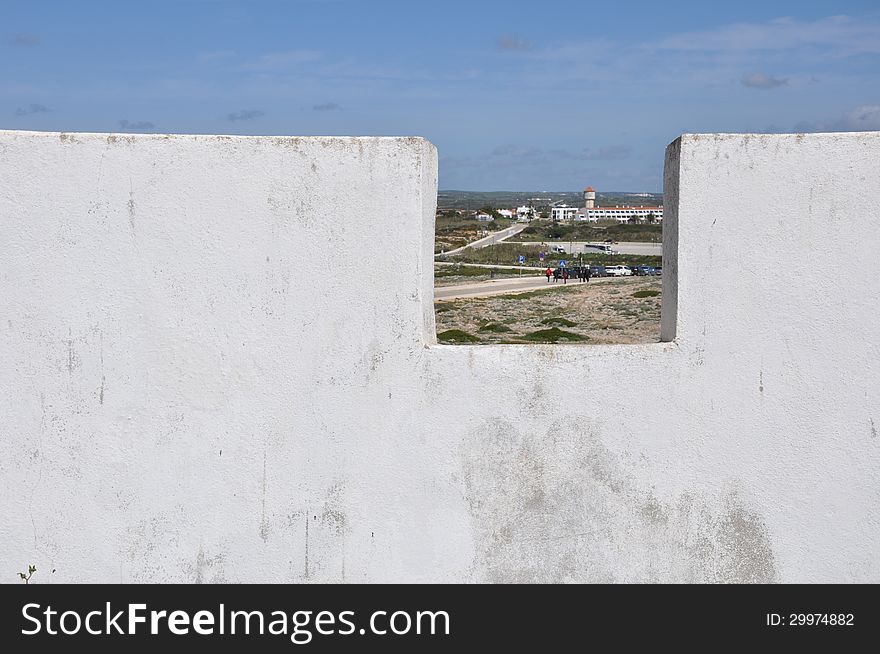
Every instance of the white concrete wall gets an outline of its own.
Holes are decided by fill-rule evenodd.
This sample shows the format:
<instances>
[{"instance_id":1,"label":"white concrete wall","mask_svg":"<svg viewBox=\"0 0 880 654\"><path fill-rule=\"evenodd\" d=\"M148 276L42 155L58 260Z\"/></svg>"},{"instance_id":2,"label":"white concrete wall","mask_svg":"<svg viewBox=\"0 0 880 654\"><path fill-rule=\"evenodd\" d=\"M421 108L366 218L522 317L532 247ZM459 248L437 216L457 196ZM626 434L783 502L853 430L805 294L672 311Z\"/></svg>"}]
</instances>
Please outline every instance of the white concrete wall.
<instances>
[{"instance_id":1,"label":"white concrete wall","mask_svg":"<svg viewBox=\"0 0 880 654\"><path fill-rule=\"evenodd\" d=\"M687 135L667 151L663 335L672 342L635 346L435 346L432 300L432 230L436 185L436 152L421 139L277 138L1 133L0 141L0 579L10 581L30 563L39 567L33 581L880 581L880 429L877 199L880 195L880 135ZM601 391L596 380L613 380L628 392Z\"/></svg>"}]
</instances>

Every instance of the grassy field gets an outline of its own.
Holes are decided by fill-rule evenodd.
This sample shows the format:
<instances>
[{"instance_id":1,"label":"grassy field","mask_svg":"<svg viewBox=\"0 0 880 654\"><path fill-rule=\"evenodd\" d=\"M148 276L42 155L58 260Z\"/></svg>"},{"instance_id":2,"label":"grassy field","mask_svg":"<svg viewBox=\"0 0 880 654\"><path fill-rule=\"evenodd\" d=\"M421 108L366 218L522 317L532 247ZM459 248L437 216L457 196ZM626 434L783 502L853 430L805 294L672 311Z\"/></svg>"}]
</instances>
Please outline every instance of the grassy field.
<instances>
[{"instance_id":1,"label":"grassy field","mask_svg":"<svg viewBox=\"0 0 880 654\"><path fill-rule=\"evenodd\" d=\"M476 282L500 278L520 277L526 274L535 274L534 272L505 269L493 269L463 265L453 266L435 266L434 270L435 284L439 286L472 282Z\"/></svg>"},{"instance_id":2,"label":"grassy field","mask_svg":"<svg viewBox=\"0 0 880 654\"><path fill-rule=\"evenodd\" d=\"M520 241L547 241L560 240L589 241L596 242L610 239L617 242L662 242L662 224L619 224L615 222L594 224L584 223L554 223L542 221L535 221L514 238Z\"/></svg>"},{"instance_id":3,"label":"grassy field","mask_svg":"<svg viewBox=\"0 0 880 654\"><path fill-rule=\"evenodd\" d=\"M438 253L456 249L482 237L487 234L510 226L513 221L507 220L498 220L486 222L480 222L470 216L454 211L448 211L437 216L435 224L435 237L434 252Z\"/></svg>"},{"instance_id":4,"label":"grassy field","mask_svg":"<svg viewBox=\"0 0 880 654\"><path fill-rule=\"evenodd\" d=\"M656 277L641 278L623 278L597 284L571 284L565 287L490 297L442 301L435 302L438 341L442 343L472 344L513 343L646 343L659 341L660 326L661 280Z\"/></svg>"}]
</instances>

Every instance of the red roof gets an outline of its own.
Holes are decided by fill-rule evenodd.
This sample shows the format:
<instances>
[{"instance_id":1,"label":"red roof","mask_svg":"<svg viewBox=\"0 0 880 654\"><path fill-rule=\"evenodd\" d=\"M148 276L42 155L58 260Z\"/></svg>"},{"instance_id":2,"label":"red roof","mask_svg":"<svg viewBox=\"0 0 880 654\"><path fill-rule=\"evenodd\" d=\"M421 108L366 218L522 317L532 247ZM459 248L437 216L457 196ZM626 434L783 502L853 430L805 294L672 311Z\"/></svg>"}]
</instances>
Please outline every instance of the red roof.
<instances>
[{"instance_id":1,"label":"red roof","mask_svg":"<svg viewBox=\"0 0 880 654\"><path fill-rule=\"evenodd\" d=\"M585 192L594 192L594 189L590 186L588 186L585 190Z\"/></svg>"}]
</instances>

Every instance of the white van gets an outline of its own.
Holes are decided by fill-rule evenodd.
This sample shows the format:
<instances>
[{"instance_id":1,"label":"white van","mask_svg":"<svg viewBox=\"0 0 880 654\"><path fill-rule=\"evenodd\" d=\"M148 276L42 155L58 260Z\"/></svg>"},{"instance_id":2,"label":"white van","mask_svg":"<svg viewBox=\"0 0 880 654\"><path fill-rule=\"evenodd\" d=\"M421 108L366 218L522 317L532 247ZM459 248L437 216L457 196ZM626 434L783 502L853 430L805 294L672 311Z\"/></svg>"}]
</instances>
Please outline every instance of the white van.
<instances>
[{"instance_id":1,"label":"white van","mask_svg":"<svg viewBox=\"0 0 880 654\"><path fill-rule=\"evenodd\" d=\"M554 245L551 251L555 253L565 253L566 251L563 245Z\"/></svg>"}]
</instances>

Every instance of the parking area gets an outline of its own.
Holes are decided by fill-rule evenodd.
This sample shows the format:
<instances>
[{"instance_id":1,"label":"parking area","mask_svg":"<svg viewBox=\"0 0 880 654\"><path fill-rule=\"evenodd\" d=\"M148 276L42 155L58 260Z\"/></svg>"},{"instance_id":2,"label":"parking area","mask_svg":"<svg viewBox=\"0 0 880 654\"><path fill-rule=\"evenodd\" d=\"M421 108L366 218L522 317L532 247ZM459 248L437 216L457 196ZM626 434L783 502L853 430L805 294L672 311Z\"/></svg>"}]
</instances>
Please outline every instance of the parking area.
<instances>
[{"instance_id":1,"label":"parking area","mask_svg":"<svg viewBox=\"0 0 880 654\"><path fill-rule=\"evenodd\" d=\"M662 275L662 267L646 265L630 265L621 264L617 265L564 266L546 269L557 279L567 274L569 278L580 279L585 276L589 278L616 277L649 277Z\"/></svg>"}]
</instances>

